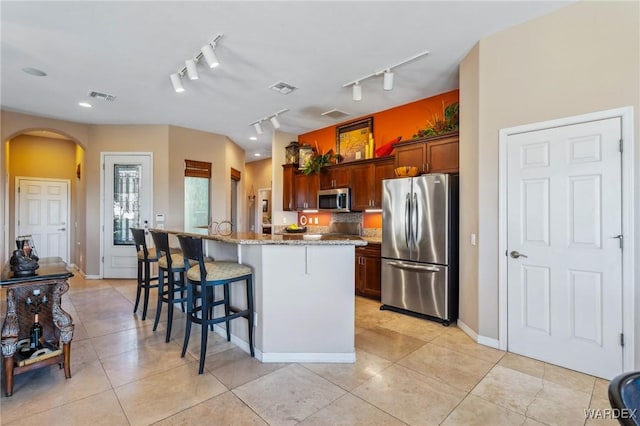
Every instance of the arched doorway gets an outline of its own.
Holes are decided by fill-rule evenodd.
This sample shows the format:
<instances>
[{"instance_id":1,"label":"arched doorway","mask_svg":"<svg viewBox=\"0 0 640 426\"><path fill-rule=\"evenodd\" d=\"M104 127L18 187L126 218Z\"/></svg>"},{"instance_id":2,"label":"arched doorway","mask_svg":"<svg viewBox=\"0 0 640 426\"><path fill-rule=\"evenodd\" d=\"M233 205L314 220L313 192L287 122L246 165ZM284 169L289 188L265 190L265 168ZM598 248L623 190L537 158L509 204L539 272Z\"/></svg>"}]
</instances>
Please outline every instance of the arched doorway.
<instances>
[{"instance_id":1,"label":"arched doorway","mask_svg":"<svg viewBox=\"0 0 640 426\"><path fill-rule=\"evenodd\" d=\"M83 255L84 228L85 219L81 213L84 209L85 191L82 173L84 166L84 149L74 138L52 129L27 129L13 135L5 140L5 162L7 181L4 186L5 214L8 226L5 230L6 235L4 251L6 258L10 256L15 247L14 242L17 235L33 234L37 252L40 257L59 256L82 271L84 262Z\"/></svg>"}]
</instances>

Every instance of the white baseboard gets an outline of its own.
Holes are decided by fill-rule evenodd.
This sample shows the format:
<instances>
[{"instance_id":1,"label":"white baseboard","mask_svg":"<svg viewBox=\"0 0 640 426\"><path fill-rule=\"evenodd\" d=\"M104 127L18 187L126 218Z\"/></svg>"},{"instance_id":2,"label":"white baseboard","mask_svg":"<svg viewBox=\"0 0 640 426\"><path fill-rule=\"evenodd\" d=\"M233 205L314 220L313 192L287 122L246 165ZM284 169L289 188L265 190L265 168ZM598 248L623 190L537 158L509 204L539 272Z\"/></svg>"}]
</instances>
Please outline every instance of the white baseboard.
<instances>
[{"instance_id":1,"label":"white baseboard","mask_svg":"<svg viewBox=\"0 0 640 426\"><path fill-rule=\"evenodd\" d=\"M470 337L476 342L478 342L478 334L472 329L459 319L457 321L457 326L466 334Z\"/></svg>"},{"instance_id":2,"label":"white baseboard","mask_svg":"<svg viewBox=\"0 0 640 426\"><path fill-rule=\"evenodd\" d=\"M490 338L483 336L478 336L478 338L477 343L497 349L500 349L500 343L498 339Z\"/></svg>"},{"instance_id":3,"label":"white baseboard","mask_svg":"<svg viewBox=\"0 0 640 426\"><path fill-rule=\"evenodd\" d=\"M499 340L478 335L475 331L465 324L465 323L458 319L457 322L457 326L477 343L482 345L487 346L498 349L500 348Z\"/></svg>"},{"instance_id":4,"label":"white baseboard","mask_svg":"<svg viewBox=\"0 0 640 426\"><path fill-rule=\"evenodd\" d=\"M356 359L356 353L261 353L261 361L265 363L290 363L294 362L303 363L355 363Z\"/></svg>"},{"instance_id":5,"label":"white baseboard","mask_svg":"<svg viewBox=\"0 0 640 426\"><path fill-rule=\"evenodd\" d=\"M289 363L293 362L308 363L355 363L356 359L356 352L350 353L264 353L254 347L255 358L265 363ZM249 343L232 334L231 341L233 343L246 353L250 353ZM219 325L214 325L214 331L220 335L226 337L226 332L225 328Z\"/></svg>"}]
</instances>

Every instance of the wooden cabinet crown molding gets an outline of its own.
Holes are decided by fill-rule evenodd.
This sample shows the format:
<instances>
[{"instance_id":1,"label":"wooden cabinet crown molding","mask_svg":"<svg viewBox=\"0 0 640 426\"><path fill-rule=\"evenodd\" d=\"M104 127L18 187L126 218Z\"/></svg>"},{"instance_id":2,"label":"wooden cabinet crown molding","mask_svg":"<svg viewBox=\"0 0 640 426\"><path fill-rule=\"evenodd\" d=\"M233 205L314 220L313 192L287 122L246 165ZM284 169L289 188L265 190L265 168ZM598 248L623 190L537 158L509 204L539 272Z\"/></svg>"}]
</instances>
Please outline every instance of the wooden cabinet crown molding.
<instances>
[{"instance_id":1,"label":"wooden cabinet crown molding","mask_svg":"<svg viewBox=\"0 0 640 426\"><path fill-rule=\"evenodd\" d=\"M323 170L329 170L339 168L349 167L354 166L366 164L373 164L390 160L393 161L395 155L388 155L390 156L378 157L369 159L359 160L334 164L327 166L323 167Z\"/></svg>"},{"instance_id":2,"label":"wooden cabinet crown molding","mask_svg":"<svg viewBox=\"0 0 640 426\"><path fill-rule=\"evenodd\" d=\"M394 144L394 148L396 148L414 144L418 144L436 141L442 141L446 140L451 139L459 140L459 132L455 131L457 132L453 132L440 135L432 136L404 141L399 142ZM393 155L389 156L393 158Z\"/></svg>"}]
</instances>

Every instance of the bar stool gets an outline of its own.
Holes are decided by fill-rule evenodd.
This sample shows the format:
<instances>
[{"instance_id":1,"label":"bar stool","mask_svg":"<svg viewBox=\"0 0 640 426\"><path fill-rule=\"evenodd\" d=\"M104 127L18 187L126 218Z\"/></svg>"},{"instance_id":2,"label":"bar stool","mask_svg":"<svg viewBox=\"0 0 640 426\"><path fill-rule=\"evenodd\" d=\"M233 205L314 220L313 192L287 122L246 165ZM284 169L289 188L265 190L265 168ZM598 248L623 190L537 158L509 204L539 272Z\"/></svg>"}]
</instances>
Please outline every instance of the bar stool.
<instances>
[{"instance_id":1,"label":"bar stool","mask_svg":"<svg viewBox=\"0 0 640 426\"><path fill-rule=\"evenodd\" d=\"M136 299L133 311L134 313L137 311L140 299L141 290L144 290L142 321L146 319L150 289L158 287L157 284L151 285L151 281L157 281L159 277L150 275L150 265L158 261L158 255L155 248L148 248L146 244L145 229L130 228L135 242L137 254L137 288Z\"/></svg>"},{"instance_id":2,"label":"bar stool","mask_svg":"<svg viewBox=\"0 0 640 426\"><path fill-rule=\"evenodd\" d=\"M201 341L199 367L198 373L202 374L204 367L209 326L224 322L226 326L227 341L230 341L230 320L242 317L247 319L250 354L254 358L253 333L253 313L254 309L253 292L253 277L251 267L230 261L204 261L201 238L178 235L178 239L184 256L187 281L187 321L181 357L185 356L189 340L192 323L201 324ZM246 281L247 309L239 309L230 305L231 295L231 289L230 284L238 281ZM214 306L224 305L224 316L214 317ZM223 300L215 300L215 289L219 286L223 286ZM195 260L198 264L189 268L188 260ZM201 301L198 307L197 298Z\"/></svg>"},{"instance_id":3,"label":"bar stool","mask_svg":"<svg viewBox=\"0 0 640 426\"><path fill-rule=\"evenodd\" d=\"M182 312L185 312L185 303L187 299L185 295L186 287L186 283L184 278L185 268L184 260L180 249L170 247L169 242L168 233L164 232L151 230L150 232L154 242L155 247L159 257L158 262L158 294L157 307L153 329L155 332L160 319L163 302L167 303L168 313L166 336L165 342L169 342L171 333L173 316L174 303L179 302L181 303ZM166 288L165 287L165 271L167 275ZM178 273L178 280L174 279ZM180 296L176 297L178 291Z\"/></svg>"}]
</instances>

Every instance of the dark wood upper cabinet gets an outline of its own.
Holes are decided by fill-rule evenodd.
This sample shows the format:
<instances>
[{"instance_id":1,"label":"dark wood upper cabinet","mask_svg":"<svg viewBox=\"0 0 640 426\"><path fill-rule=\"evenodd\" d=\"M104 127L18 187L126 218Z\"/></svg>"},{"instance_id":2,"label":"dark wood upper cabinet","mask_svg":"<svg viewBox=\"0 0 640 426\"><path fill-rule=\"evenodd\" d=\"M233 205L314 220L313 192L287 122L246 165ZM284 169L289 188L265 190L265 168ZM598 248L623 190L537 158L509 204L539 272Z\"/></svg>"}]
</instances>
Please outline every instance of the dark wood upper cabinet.
<instances>
[{"instance_id":1,"label":"dark wood upper cabinet","mask_svg":"<svg viewBox=\"0 0 640 426\"><path fill-rule=\"evenodd\" d=\"M283 211L289 211L296 210L295 199L294 177L296 174L298 166L293 164L287 164L282 166L283 168Z\"/></svg>"},{"instance_id":2,"label":"dark wood upper cabinet","mask_svg":"<svg viewBox=\"0 0 640 426\"><path fill-rule=\"evenodd\" d=\"M379 159L369 160L367 162L351 166L351 209L355 211L363 211L367 209L380 208L382 204L382 180L394 177L394 164L392 156Z\"/></svg>"},{"instance_id":3,"label":"dark wood upper cabinet","mask_svg":"<svg viewBox=\"0 0 640 426\"><path fill-rule=\"evenodd\" d=\"M421 173L457 173L459 170L459 136L457 132L452 134L437 136L418 140L414 140L396 144L395 149L395 166L417 166Z\"/></svg>"},{"instance_id":4,"label":"dark wood upper cabinet","mask_svg":"<svg viewBox=\"0 0 640 426\"><path fill-rule=\"evenodd\" d=\"M349 187L351 179L351 169L348 164L341 164L339 165L324 167L320 175L320 189L328 189Z\"/></svg>"},{"instance_id":5,"label":"dark wood upper cabinet","mask_svg":"<svg viewBox=\"0 0 640 426\"><path fill-rule=\"evenodd\" d=\"M296 197L295 198L295 210L313 209L317 208L317 195L319 184L319 175L315 173L307 175L299 173L294 176L294 184Z\"/></svg>"}]
</instances>

